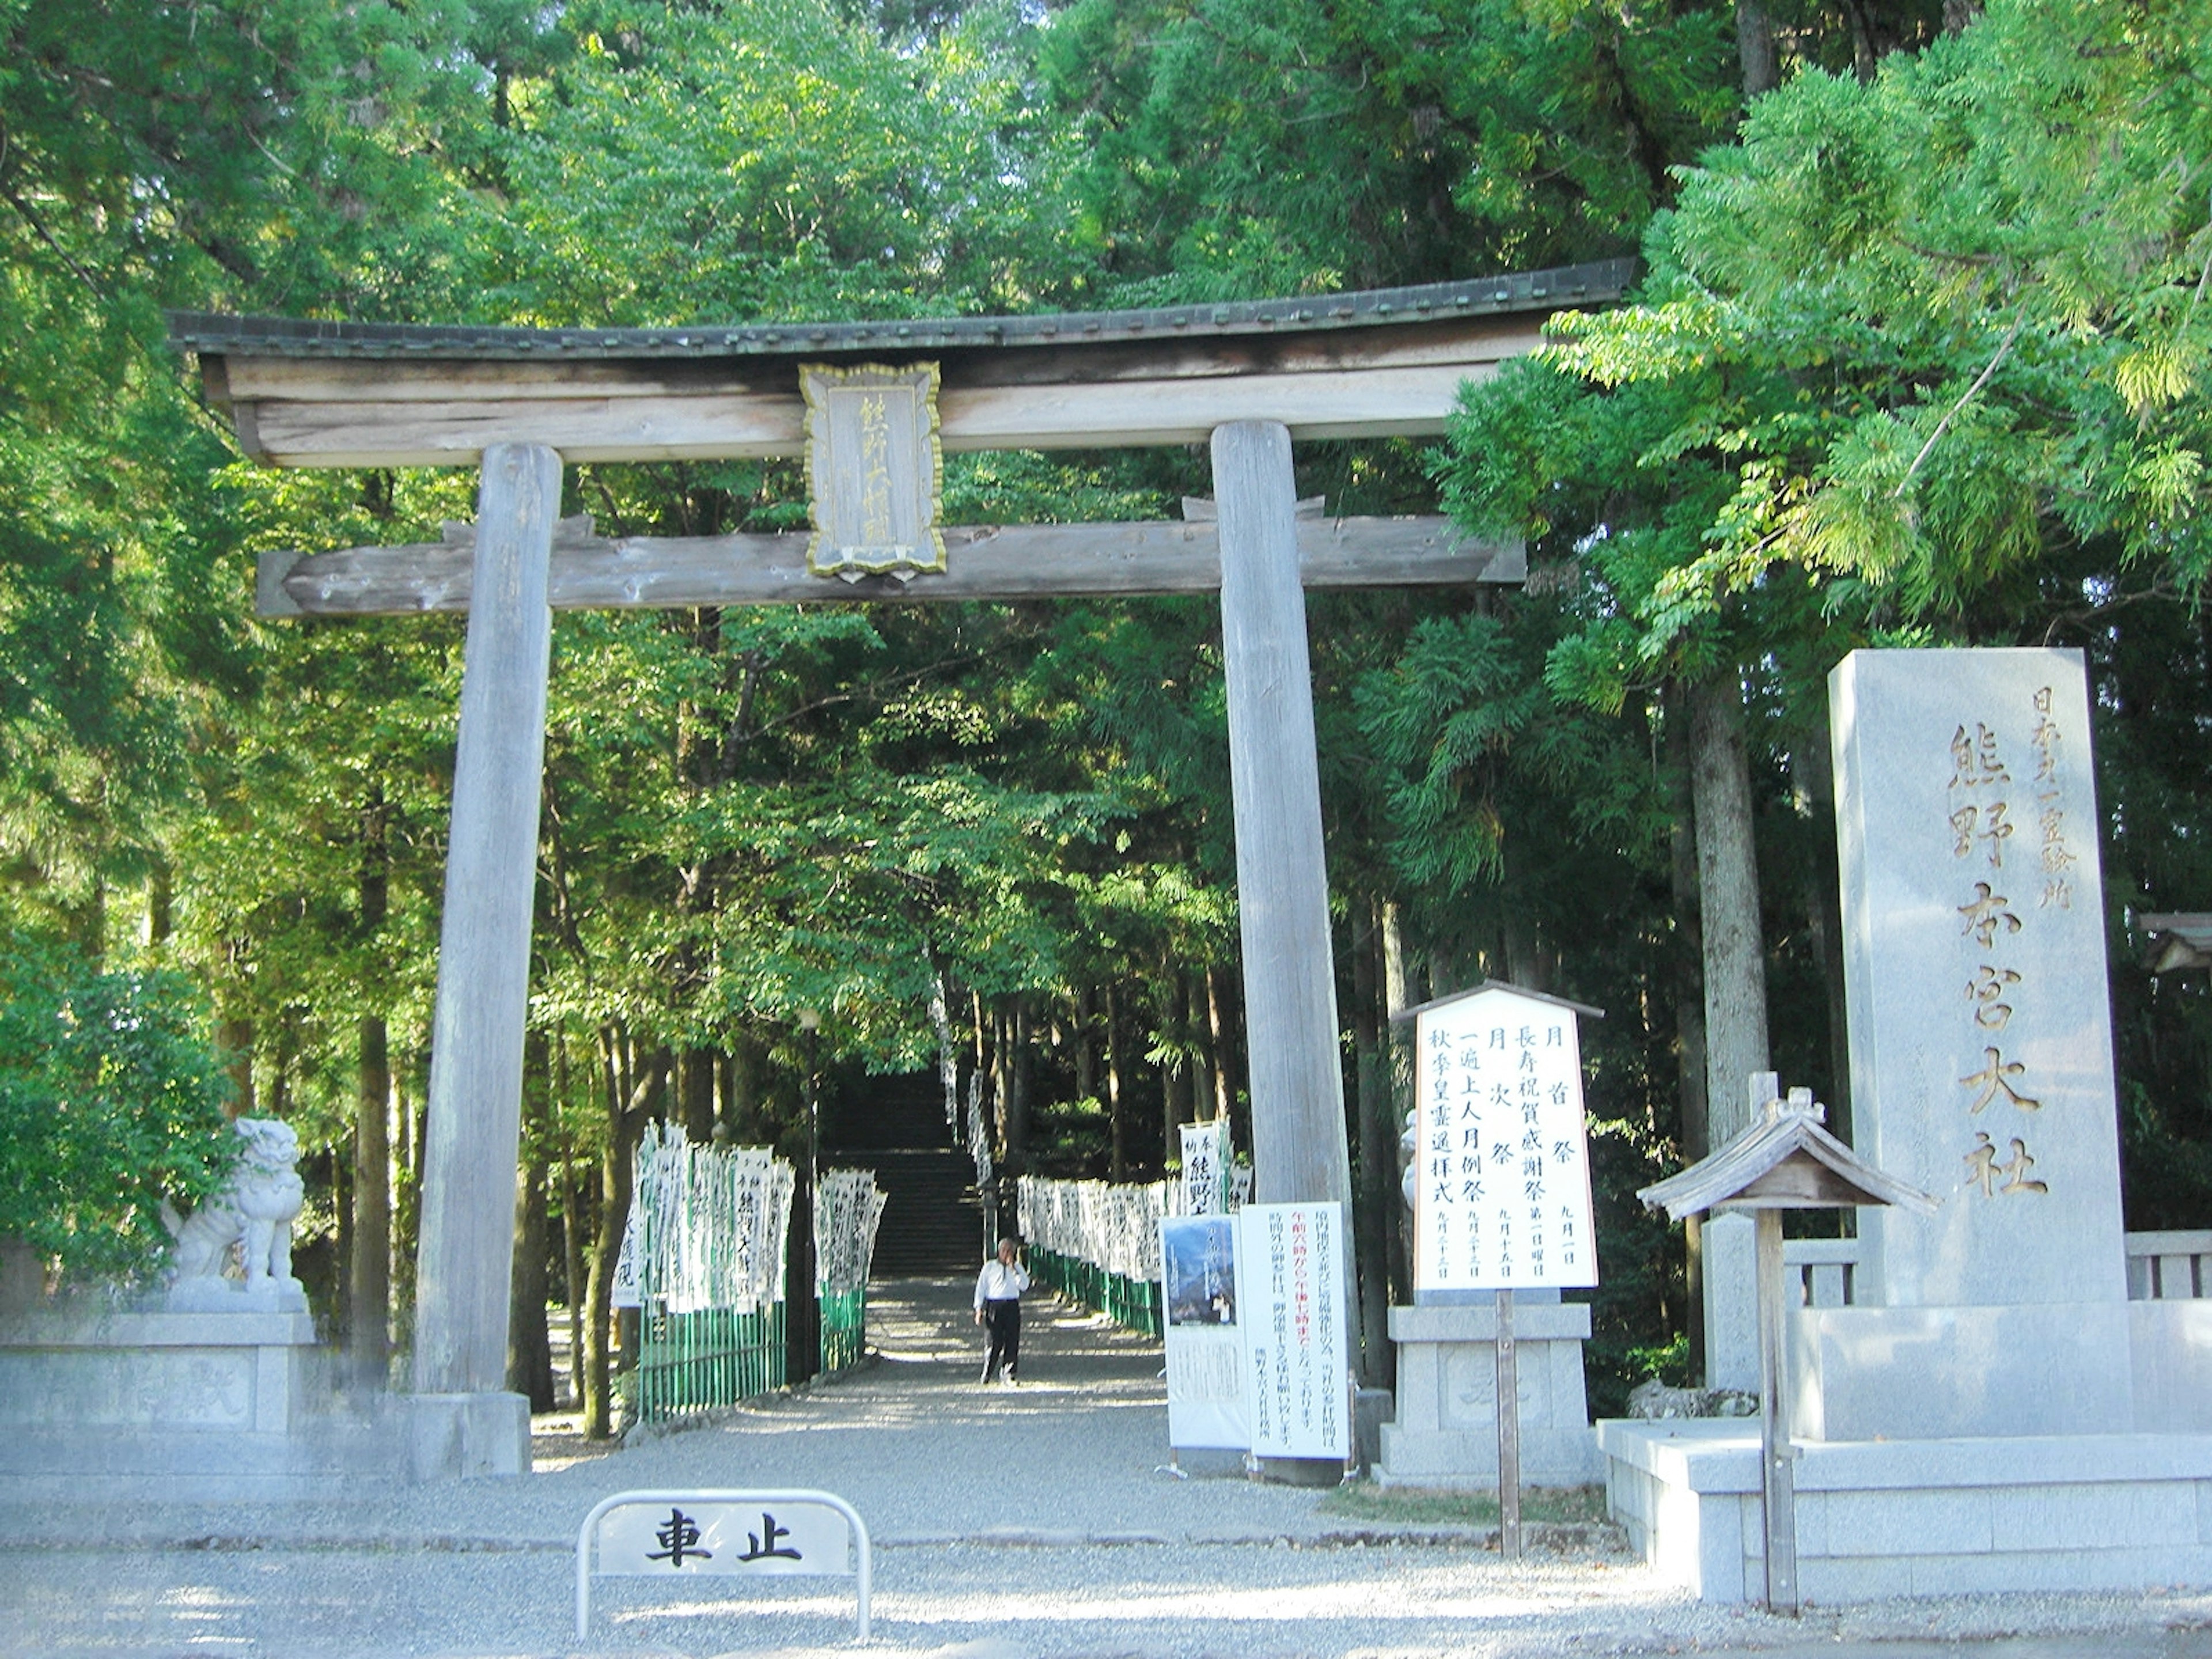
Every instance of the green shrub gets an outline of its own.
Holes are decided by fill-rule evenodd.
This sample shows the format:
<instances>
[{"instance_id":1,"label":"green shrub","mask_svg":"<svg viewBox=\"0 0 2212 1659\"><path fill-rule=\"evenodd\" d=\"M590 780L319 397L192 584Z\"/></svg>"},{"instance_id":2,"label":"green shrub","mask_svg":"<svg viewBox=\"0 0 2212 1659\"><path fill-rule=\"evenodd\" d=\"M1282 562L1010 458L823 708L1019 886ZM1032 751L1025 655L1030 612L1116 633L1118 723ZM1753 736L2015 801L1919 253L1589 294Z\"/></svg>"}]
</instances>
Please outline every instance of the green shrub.
<instances>
[{"instance_id":1,"label":"green shrub","mask_svg":"<svg viewBox=\"0 0 2212 1659\"><path fill-rule=\"evenodd\" d=\"M59 1259L69 1279L130 1282L149 1275L168 1242L158 1210L162 1199L195 1202L220 1184L235 1156L236 1137L228 1133L223 1108L229 1089L189 984L167 973L101 973L64 951L17 939L1 940L0 984L0 1237L22 1240L42 1257Z\"/></svg>"}]
</instances>

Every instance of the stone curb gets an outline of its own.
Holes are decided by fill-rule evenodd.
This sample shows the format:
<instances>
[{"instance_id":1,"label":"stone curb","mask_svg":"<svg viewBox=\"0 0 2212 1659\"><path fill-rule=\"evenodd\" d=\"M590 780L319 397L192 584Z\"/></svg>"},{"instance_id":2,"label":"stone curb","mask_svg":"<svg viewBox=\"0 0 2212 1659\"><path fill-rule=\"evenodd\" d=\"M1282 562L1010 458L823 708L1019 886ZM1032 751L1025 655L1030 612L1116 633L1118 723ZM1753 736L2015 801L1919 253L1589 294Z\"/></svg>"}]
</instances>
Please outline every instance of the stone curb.
<instances>
[{"instance_id":1,"label":"stone curb","mask_svg":"<svg viewBox=\"0 0 2212 1659\"><path fill-rule=\"evenodd\" d=\"M872 1540L876 1549L986 1548L1067 1549L1139 1547L1248 1547L1315 1549L1401 1547L1497 1551L1499 1538L1497 1528L1431 1526L1340 1528L1310 1533L1262 1531L1193 1534L1180 1538L1152 1531L1082 1531L1000 1528L975 1532L883 1535ZM456 1534L343 1534L288 1535L196 1534L118 1539L107 1547L117 1553L569 1553L574 1549L574 1537L501 1537ZM1610 1529L1596 1524L1548 1523L1523 1527L1524 1547L1555 1554L1611 1548ZM77 1553L84 1547L80 1539L0 1538L0 1553Z\"/></svg>"}]
</instances>

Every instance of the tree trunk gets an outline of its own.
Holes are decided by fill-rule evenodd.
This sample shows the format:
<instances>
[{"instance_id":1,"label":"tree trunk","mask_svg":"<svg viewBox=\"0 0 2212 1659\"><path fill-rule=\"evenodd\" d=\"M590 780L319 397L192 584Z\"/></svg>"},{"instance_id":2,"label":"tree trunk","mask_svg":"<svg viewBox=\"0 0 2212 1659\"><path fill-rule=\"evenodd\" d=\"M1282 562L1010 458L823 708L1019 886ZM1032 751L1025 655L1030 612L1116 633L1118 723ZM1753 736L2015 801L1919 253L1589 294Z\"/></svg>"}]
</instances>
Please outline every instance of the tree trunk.
<instances>
[{"instance_id":1,"label":"tree trunk","mask_svg":"<svg viewBox=\"0 0 2212 1659\"><path fill-rule=\"evenodd\" d=\"M1096 1100L1097 1097L1097 1060L1094 1018L1093 992L1086 986L1077 988L1072 996L1073 1052L1076 1097L1081 1100Z\"/></svg>"},{"instance_id":2,"label":"tree trunk","mask_svg":"<svg viewBox=\"0 0 2212 1659\"><path fill-rule=\"evenodd\" d=\"M1032 998L1026 993L1017 1000L1014 1013L1015 1050L1013 1075L1018 1093L1017 1109L1012 1116L1019 1129L1018 1150L1021 1160L1015 1173L1025 1173L1028 1168L1027 1153L1036 1099L1037 1048L1036 1040L1036 1009Z\"/></svg>"},{"instance_id":3,"label":"tree trunk","mask_svg":"<svg viewBox=\"0 0 2212 1659\"><path fill-rule=\"evenodd\" d=\"M1694 1162L1711 1150L1707 1093L1704 957L1688 694L1678 682L1667 689L1664 705L1664 781L1671 805L1670 880L1675 939L1667 975L1674 1014L1680 1141L1685 1159Z\"/></svg>"},{"instance_id":4,"label":"tree trunk","mask_svg":"<svg viewBox=\"0 0 2212 1659\"><path fill-rule=\"evenodd\" d=\"M357 1024L358 1058L354 1168L354 1224L349 1264L349 1348L353 1374L362 1386L382 1389L389 1382L390 1267L392 1249L391 1153L389 1131L392 1085L387 1024L380 1013L363 1015ZM381 932L388 913L388 817L380 787L373 784L361 815L361 854L357 881L361 932L365 940L374 941Z\"/></svg>"},{"instance_id":5,"label":"tree trunk","mask_svg":"<svg viewBox=\"0 0 2212 1659\"><path fill-rule=\"evenodd\" d=\"M169 942L173 928L173 870L167 858L157 858L149 878L148 897L147 945L150 950L159 953Z\"/></svg>"},{"instance_id":6,"label":"tree trunk","mask_svg":"<svg viewBox=\"0 0 2212 1659\"><path fill-rule=\"evenodd\" d=\"M546 1158L549 1118L547 1094L550 1082L548 1048L543 1036L533 1032L526 1038L524 1125L516 1187L506 1374L506 1388L529 1398L532 1413L550 1412L555 1402L547 1318L549 1243Z\"/></svg>"},{"instance_id":7,"label":"tree trunk","mask_svg":"<svg viewBox=\"0 0 2212 1659\"><path fill-rule=\"evenodd\" d=\"M226 1055L226 1066L233 1085L233 1097L228 1108L232 1118L255 1116L257 1105L253 1066L256 1029L254 1021L248 1017L236 1016L223 1019L218 1041Z\"/></svg>"},{"instance_id":8,"label":"tree trunk","mask_svg":"<svg viewBox=\"0 0 2212 1659\"><path fill-rule=\"evenodd\" d=\"M1392 1224L1386 1231L1390 1280L1395 1302L1411 1303L1410 1212L1404 1202L1400 1149L1412 1106L1413 1079L1411 1024L1389 1021L1384 1026L1387 1097L1392 1139L1389 1167L1391 1172ZM1406 956L1403 946L1401 914L1395 902L1386 901L1382 904L1380 944L1385 1017L1409 1007Z\"/></svg>"},{"instance_id":9,"label":"tree trunk","mask_svg":"<svg viewBox=\"0 0 2212 1659\"><path fill-rule=\"evenodd\" d=\"M1185 1023L1191 1041L1192 1101L1194 1116L1206 1121L1218 1121L1225 1117L1225 1104L1215 1084L1219 1073L1208 1030L1203 975L1182 975Z\"/></svg>"},{"instance_id":10,"label":"tree trunk","mask_svg":"<svg viewBox=\"0 0 2212 1659\"><path fill-rule=\"evenodd\" d=\"M726 1096L720 1109L733 1140L740 1144L757 1144L769 1139L763 1130L761 1101L765 1057L757 1042L741 1035L732 1041L726 1073Z\"/></svg>"},{"instance_id":11,"label":"tree trunk","mask_svg":"<svg viewBox=\"0 0 2212 1659\"><path fill-rule=\"evenodd\" d=\"M1180 1049L1180 986L1177 978L1171 975L1163 977L1158 1006L1159 1017L1156 1049L1162 1056L1158 1069L1161 1089L1164 1166L1180 1164L1181 1154L1180 1126L1185 1120L1185 1082L1190 1069Z\"/></svg>"},{"instance_id":12,"label":"tree trunk","mask_svg":"<svg viewBox=\"0 0 2212 1659\"><path fill-rule=\"evenodd\" d=\"M1389 1240L1398 1201L1397 1135L1392 1118L1379 970L1382 941L1375 902L1356 901L1352 940L1358 1164L1353 1222L1354 1244L1360 1290L1359 1374L1367 1387L1391 1387L1395 1369L1386 1324L1390 1301Z\"/></svg>"},{"instance_id":13,"label":"tree trunk","mask_svg":"<svg viewBox=\"0 0 2212 1659\"><path fill-rule=\"evenodd\" d=\"M571 1405L579 1405L585 1397L584 1338L586 1297L584 1189L577 1177L573 1149L564 1147L557 1166L562 1222L563 1297L567 1310L568 1330L568 1385Z\"/></svg>"},{"instance_id":14,"label":"tree trunk","mask_svg":"<svg viewBox=\"0 0 2212 1659\"><path fill-rule=\"evenodd\" d=\"M1748 764L1742 730L1742 702L1736 677L1726 673L1693 686L1690 690L1692 773L1703 937L1709 1136L1712 1147L1725 1146L1749 1121L1747 1090L1749 1077L1769 1068L1765 957Z\"/></svg>"},{"instance_id":15,"label":"tree trunk","mask_svg":"<svg viewBox=\"0 0 2212 1659\"><path fill-rule=\"evenodd\" d=\"M360 1386L383 1389L389 1382L391 1293L392 1218L389 1122L391 1088L387 1027L382 1017L369 1015L358 1021L358 1079L354 1158L354 1223L349 1265L350 1294L349 1352L352 1372Z\"/></svg>"},{"instance_id":16,"label":"tree trunk","mask_svg":"<svg viewBox=\"0 0 2212 1659\"><path fill-rule=\"evenodd\" d=\"M585 1331L584 1433L587 1438L604 1439L612 1434L611 1350L613 1333L612 1284L634 1194L634 1152L663 1072L650 1065L640 1077L627 1040L612 1029L603 1029L600 1036L602 1085L607 1116L607 1144L601 1163L599 1224L588 1271Z\"/></svg>"},{"instance_id":17,"label":"tree trunk","mask_svg":"<svg viewBox=\"0 0 2212 1659\"><path fill-rule=\"evenodd\" d=\"M630 1149L619 1133L611 1139L601 1162L599 1218L588 1272L584 1340L582 1415L584 1434L587 1439L605 1439L612 1434L612 1416L611 1340L612 1334L611 1285L632 1199Z\"/></svg>"},{"instance_id":18,"label":"tree trunk","mask_svg":"<svg viewBox=\"0 0 2212 1659\"><path fill-rule=\"evenodd\" d=\"M1127 1179L1127 1124L1124 1097L1121 1031L1115 986L1109 982L1104 991L1103 1009L1106 1029L1107 1094L1109 1135L1109 1179L1118 1182Z\"/></svg>"},{"instance_id":19,"label":"tree trunk","mask_svg":"<svg viewBox=\"0 0 2212 1659\"><path fill-rule=\"evenodd\" d=\"M678 1105L686 1139L696 1144L706 1144L712 1139L715 1117L714 1070L717 1056L714 1051L702 1048L686 1048L679 1053L677 1059L677 1086Z\"/></svg>"},{"instance_id":20,"label":"tree trunk","mask_svg":"<svg viewBox=\"0 0 2212 1659\"><path fill-rule=\"evenodd\" d=\"M1736 0L1736 20L1740 63L1746 102L1778 88L1779 82L1778 52L1771 15L1761 0Z\"/></svg>"},{"instance_id":21,"label":"tree trunk","mask_svg":"<svg viewBox=\"0 0 2212 1659\"><path fill-rule=\"evenodd\" d=\"M1226 1002L1225 975L1218 964L1210 964L1205 971L1204 982L1210 1055L1212 1062L1212 1080L1218 1117L1225 1121L1232 1121L1236 1097L1231 1048L1231 1043L1224 1011Z\"/></svg>"},{"instance_id":22,"label":"tree trunk","mask_svg":"<svg viewBox=\"0 0 2212 1659\"><path fill-rule=\"evenodd\" d=\"M546 1164L542 1156L532 1153L519 1172L515 1217L515 1251L511 1287L507 1387L528 1397L533 1413L554 1409L555 1393L548 1322L550 1236Z\"/></svg>"}]
</instances>

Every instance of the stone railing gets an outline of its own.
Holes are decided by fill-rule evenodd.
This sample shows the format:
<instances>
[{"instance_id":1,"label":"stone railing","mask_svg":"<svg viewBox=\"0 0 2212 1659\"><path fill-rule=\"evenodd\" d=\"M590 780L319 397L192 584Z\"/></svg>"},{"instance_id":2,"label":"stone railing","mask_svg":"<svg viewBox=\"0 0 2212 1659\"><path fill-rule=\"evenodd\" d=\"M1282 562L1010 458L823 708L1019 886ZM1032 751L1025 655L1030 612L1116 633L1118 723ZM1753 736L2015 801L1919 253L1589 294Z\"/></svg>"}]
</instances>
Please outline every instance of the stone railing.
<instances>
[{"instance_id":1,"label":"stone railing","mask_svg":"<svg viewBox=\"0 0 2212 1659\"><path fill-rule=\"evenodd\" d=\"M2130 1300L2212 1298L2212 1230L2137 1232L2125 1235L2127 1290ZM1863 1246L1858 1239L1800 1239L1784 1241L1784 1266L1796 1275L1799 1305L1826 1307L1852 1305L1856 1300L1856 1276Z\"/></svg>"},{"instance_id":2,"label":"stone railing","mask_svg":"<svg viewBox=\"0 0 2212 1659\"><path fill-rule=\"evenodd\" d=\"M1863 1246L1857 1238L1784 1240L1784 1251L1785 1270L1796 1277L1800 1305L1829 1307L1852 1305L1856 1299L1856 1276Z\"/></svg>"},{"instance_id":3,"label":"stone railing","mask_svg":"<svg viewBox=\"0 0 2212 1659\"><path fill-rule=\"evenodd\" d=\"M2128 1294L2130 1300L2187 1299L2212 1297L2212 1230L2134 1232L2125 1236Z\"/></svg>"}]
</instances>

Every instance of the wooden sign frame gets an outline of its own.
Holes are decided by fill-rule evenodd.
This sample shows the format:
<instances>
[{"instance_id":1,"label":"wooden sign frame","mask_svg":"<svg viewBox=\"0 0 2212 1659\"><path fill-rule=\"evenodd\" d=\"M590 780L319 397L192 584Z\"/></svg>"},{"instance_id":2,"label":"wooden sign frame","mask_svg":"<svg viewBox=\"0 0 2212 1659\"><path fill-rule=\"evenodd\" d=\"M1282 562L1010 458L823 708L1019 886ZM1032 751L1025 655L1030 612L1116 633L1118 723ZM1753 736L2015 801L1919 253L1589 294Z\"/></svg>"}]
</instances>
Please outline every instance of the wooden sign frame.
<instances>
[{"instance_id":1,"label":"wooden sign frame","mask_svg":"<svg viewBox=\"0 0 2212 1659\"><path fill-rule=\"evenodd\" d=\"M808 573L854 581L869 575L910 576L946 570L946 547L940 527L942 459L938 398L941 371L934 361L897 367L872 362L848 368L817 363L801 365L800 383L806 410L805 472L813 535L807 547Z\"/></svg>"}]
</instances>

